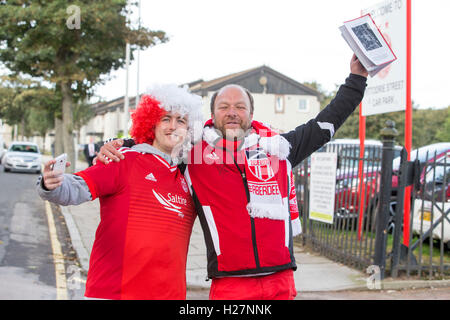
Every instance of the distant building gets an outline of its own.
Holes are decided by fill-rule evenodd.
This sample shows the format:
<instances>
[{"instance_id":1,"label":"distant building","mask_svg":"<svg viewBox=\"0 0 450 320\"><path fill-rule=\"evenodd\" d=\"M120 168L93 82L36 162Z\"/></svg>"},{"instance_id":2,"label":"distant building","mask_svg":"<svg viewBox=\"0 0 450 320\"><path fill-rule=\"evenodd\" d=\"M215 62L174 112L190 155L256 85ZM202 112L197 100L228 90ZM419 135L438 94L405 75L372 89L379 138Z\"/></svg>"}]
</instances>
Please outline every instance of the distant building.
<instances>
[{"instance_id":1,"label":"distant building","mask_svg":"<svg viewBox=\"0 0 450 320\"><path fill-rule=\"evenodd\" d=\"M255 104L254 119L269 124L282 132L287 132L315 117L320 112L320 93L315 90L296 81L266 66L262 66L207 81L199 80L186 84L192 92L202 96L204 101L203 112L205 121L211 117L210 108L210 101L212 94L225 85L230 84L238 84L248 89L253 95ZM110 101L98 103L93 106L95 117L90 120L88 124L82 127L80 131L80 143L86 143L92 135L99 140L104 140L122 135L123 123L124 96ZM131 112L135 105L135 97L130 97L129 102Z\"/></svg>"},{"instance_id":2,"label":"distant building","mask_svg":"<svg viewBox=\"0 0 450 320\"><path fill-rule=\"evenodd\" d=\"M84 144L89 142L89 137L94 137L97 141L99 140L103 141L110 138L114 138L123 135L124 121L123 113L124 111L124 96L107 102L100 102L92 105L95 115L87 124L80 129L80 143ZM130 111L134 110L135 102L135 97L129 97L129 109Z\"/></svg>"},{"instance_id":3,"label":"distant building","mask_svg":"<svg viewBox=\"0 0 450 320\"><path fill-rule=\"evenodd\" d=\"M269 124L283 132L290 131L300 124L304 123L317 115L320 110L320 93L317 91L294 80L274 70L267 66L262 66L256 68L232 74L209 81L205 81L199 80L189 84L191 92L196 93L202 96L204 101L203 111L205 119L211 118L210 105L210 101L213 94L222 87L229 84L237 84L249 90L254 98L255 109L253 119Z\"/></svg>"}]
</instances>

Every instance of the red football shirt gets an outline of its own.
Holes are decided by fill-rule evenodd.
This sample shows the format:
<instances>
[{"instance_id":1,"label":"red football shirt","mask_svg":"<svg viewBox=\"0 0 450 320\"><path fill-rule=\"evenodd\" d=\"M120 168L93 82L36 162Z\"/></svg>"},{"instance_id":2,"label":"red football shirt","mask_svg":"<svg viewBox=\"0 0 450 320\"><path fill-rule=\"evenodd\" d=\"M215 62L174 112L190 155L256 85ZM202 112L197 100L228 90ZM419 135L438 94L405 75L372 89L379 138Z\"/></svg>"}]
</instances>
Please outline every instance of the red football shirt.
<instances>
[{"instance_id":1,"label":"red football shirt","mask_svg":"<svg viewBox=\"0 0 450 320\"><path fill-rule=\"evenodd\" d=\"M99 197L101 221L97 229L91 254L85 296L93 298L118 299L186 299L186 263L189 241L195 216L192 200L184 177L176 166L172 167L162 158L153 154L144 154L124 147L123 152L125 159L117 163L112 161L108 166L100 163L76 174L85 180L94 199Z\"/></svg>"}]
</instances>

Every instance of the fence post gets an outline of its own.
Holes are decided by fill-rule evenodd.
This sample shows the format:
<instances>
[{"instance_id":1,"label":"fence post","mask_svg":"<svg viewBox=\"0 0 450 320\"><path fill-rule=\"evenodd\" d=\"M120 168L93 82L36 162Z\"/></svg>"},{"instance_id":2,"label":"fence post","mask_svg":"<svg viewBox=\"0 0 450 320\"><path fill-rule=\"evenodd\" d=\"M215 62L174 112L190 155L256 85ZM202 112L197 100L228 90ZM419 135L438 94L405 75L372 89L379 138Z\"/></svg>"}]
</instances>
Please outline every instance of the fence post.
<instances>
[{"instance_id":1,"label":"fence post","mask_svg":"<svg viewBox=\"0 0 450 320\"><path fill-rule=\"evenodd\" d=\"M385 272L386 259L387 230L389 214L389 207L391 195L392 183L392 165L394 153L394 140L398 133L395 127L395 122L388 120L386 123L386 127L381 130L381 134L383 141L380 189L380 203L376 218L376 228L375 247L374 264L378 266L380 270L380 279L383 280Z\"/></svg>"},{"instance_id":2,"label":"fence post","mask_svg":"<svg viewBox=\"0 0 450 320\"><path fill-rule=\"evenodd\" d=\"M401 254L401 245L400 243L401 239L403 219L404 197L404 191L406 186L407 178L407 168L408 164L407 159L407 152L404 147L401 152L401 160L398 173L397 201L395 216L395 223L393 241L392 255L391 272L392 277L395 278L398 276L398 266L400 262Z\"/></svg>"}]
</instances>

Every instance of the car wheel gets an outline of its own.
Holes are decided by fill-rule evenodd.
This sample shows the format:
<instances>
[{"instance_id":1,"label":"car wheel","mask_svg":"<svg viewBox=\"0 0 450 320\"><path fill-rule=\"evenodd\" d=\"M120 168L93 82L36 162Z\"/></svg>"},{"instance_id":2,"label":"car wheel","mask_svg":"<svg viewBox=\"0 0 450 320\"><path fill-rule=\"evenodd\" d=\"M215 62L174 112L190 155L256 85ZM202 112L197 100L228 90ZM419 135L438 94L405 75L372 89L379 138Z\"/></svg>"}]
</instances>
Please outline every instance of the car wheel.
<instances>
[{"instance_id":1,"label":"car wheel","mask_svg":"<svg viewBox=\"0 0 450 320\"><path fill-rule=\"evenodd\" d=\"M5 167L4 168L4 172L9 172L11 170Z\"/></svg>"}]
</instances>

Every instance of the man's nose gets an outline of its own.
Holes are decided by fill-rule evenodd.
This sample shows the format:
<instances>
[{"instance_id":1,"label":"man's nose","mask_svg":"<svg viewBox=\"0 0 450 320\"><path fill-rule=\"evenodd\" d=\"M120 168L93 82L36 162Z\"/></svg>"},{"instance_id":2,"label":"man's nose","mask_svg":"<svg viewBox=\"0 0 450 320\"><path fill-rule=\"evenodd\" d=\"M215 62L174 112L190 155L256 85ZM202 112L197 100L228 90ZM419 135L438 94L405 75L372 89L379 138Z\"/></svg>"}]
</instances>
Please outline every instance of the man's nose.
<instances>
[{"instance_id":1,"label":"man's nose","mask_svg":"<svg viewBox=\"0 0 450 320\"><path fill-rule=\"evenodd\" d=\"M230 106L232 107L228 108L226 115L232 117L238 116L237 115L237 111L235 107L234 106Z\"/></svg>"},{"instance_id":2,"label":"man's nose","mask_svg":"<svg viewBox=\"0 0 450 320\"><path fill-rule=\"evenodd\" d=\"M174 130L176 130L178 126L177 123L178 125L177 119L171 119L171 121L169 123L169 129Z\"/></svg>"}]
</instances>

